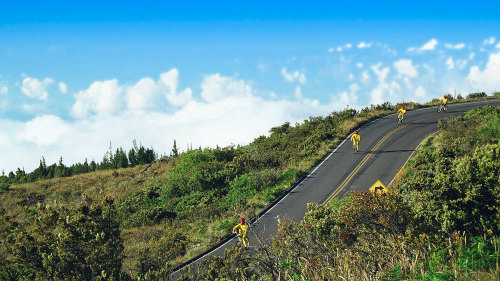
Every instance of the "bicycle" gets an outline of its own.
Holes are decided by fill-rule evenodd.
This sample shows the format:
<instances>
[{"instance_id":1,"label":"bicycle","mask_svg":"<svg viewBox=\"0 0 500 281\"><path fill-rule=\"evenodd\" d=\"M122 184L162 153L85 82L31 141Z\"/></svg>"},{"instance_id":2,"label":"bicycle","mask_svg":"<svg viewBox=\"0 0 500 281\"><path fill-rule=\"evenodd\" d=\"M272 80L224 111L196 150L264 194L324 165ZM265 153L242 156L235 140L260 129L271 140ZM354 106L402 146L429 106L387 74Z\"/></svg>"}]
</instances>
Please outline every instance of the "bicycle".
<instances>
[{"instance_id":1,"label":"bicycle","mask_svg":"<svg viewBox=\"0 0 500 281\"><path fill-rule=\"evenodd\" d=\"M437 109L437 111L438 113L442 111L447 112L447 105L445 104L440 104L440 105Z\"/></svg>"},{"instance_id":2,"label":"bicycle","mask_svg":"<svg viewBox=\"0 0 500 281\"><path fill-rule=\"evenodd\" d=\"M246 250L250 249L250 246L248 244L248 238L246 238L247 242L247 246L245 248L243 241L242 242L242 238L237 232L233 232L233 234L236 234L237 240L236 245L239 247L244 248L242 249Z\"/></svg>"},{"instance_id":3,"label":"bicycle","mask_svg":"<svg viewBox=\"0 0 500 281\"><path fill-rule=\"evenodd\" d=\"M398 114L398 125L402 123L403 122L404 116L403 114Z\"/></svg>"}]
</instances>

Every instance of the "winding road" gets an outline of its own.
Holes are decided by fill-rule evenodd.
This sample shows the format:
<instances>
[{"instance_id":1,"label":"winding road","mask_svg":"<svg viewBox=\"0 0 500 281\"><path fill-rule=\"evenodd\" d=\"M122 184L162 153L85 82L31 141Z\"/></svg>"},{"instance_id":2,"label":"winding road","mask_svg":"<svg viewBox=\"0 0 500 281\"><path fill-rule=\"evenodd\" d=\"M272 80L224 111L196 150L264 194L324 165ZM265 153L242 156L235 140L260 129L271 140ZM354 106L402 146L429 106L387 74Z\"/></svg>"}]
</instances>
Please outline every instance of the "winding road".
<instances>
[{"instance_id":1,"label":"winding road","mask_svg":"<svg viewBox=\"0 0 500 281\"><path fill-rule=\"evenodd\" d=\"M437 130L438 120L462 114L471 109L488 104L498 106L500 105L500 99L484 101L454 104L450 104L446 113L437 113L435 107L407 111L404 121L401 125L397 125L397 116L393 114L376 120L363 126L358 129L361 139L359 152L354 155L351 142L346 139L318 165L311 171L309 175L276 204L256 220L251 226L249 237L249 244L254 245L258 244L256 237L268 239L274 236L277 229L277 218L284 218L299 222L307 210L307 203L327 204L333 197L341 198L354 191L366 191L379 179L385 186L389 186L399 169L403 167L424 138ZM195 261L203 260L208 255L223 255L225 249L232 247L237 242L234 238L218 246L208 253ZM175 280L178 272L173 274Z\"/></svg>"}]
</instances>

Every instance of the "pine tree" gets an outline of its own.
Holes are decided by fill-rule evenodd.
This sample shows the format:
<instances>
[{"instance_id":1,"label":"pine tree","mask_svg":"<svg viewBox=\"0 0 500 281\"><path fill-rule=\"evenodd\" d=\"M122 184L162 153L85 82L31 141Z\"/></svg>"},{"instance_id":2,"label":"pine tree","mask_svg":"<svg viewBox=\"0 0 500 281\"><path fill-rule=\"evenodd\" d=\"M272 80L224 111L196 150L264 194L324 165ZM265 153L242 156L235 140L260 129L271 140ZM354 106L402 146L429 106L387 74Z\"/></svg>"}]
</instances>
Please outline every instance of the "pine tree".
<instances>
[{"instance_id":1,"label":"pine tree","mask_svg":"<svg viewBox=\"0 0 500 281\"><path fill-rule=\"evenodd\" d=\"M89 165L86 157L85 160L85 161L83 165L83 171L81 172L85 173L88 173L89 171Z\"/></svg>"},{"instance_id":2,"label":"pine tree","mask_svg":"<svg viewBox=\"0 0 500 281\"><path fill-rule=\"evenodd\" d=\"M174 138L174 142L172 150L172 155L173 157L177 157L178 155L178 151L176 143L176 141Z\"/></svg>"}]
</instances>

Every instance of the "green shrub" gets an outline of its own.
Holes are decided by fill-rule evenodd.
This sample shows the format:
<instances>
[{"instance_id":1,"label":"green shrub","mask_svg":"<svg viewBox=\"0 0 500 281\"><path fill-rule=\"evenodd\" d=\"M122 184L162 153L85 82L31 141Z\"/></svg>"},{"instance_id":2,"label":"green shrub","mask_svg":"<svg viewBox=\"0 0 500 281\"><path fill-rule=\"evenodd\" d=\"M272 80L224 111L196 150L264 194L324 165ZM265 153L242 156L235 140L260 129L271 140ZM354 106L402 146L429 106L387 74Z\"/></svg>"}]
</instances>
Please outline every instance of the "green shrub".
<instances>
[{"instance_id":1,"label":"green shrub","mask_svg":"<svg viewBox=\"0 0 500 281\"><path fill-rule=\"evenodd\" d=\"M230 188L228 193L225 198L228 205L232 205L238 203L245 202L256 193L256 187L249 174L245 174L235 178L235 179L229 183Z\"/></svg>"},{"instance_id":2,"label":"green shrub","mask_svg":"<svg viewBox=\"0 0 500 281\"><path fill-rule=\"evenodd\" d=\"M407 200L412 207L421 228L430 231L438 231L449 234L455 231L465 231L470 234L477 235L487 232L498 232L498 219L500 195L496 190L499 184L500 148L498 141L500 137L500 107L486 106L467 112L464 116L451 119L446 119L440 123L440 135L432 142L437 145L424 145L415 158L413 168L404 180L404 184L400 186L400 191L404 192Z\"/></svg>"},{"instance_id":3,"label":"green shrub","mask_svg":"<svg viewBox=\"0 0 500 281\"><path fill-rule=\"evenodd\" d=\"M10 186L8 183L0 183L0 192L4 192L9 190Z\"/></svg>"},{"instance_id":4,"label":"green shrub","mask_svg":"<svg viewBox=\"0 0 500 281\"><path fill-rule=\"evenodd\" d=\"M492 117L485 123L478 128L477 132L484 142L500 139L500 115L496 115Z\"/></svg>"},{"instance_id":5,"label":"green shrub","mask_svg":"<svg viewBox=\"0 0 500 281\"><path fill-rule=\"evenodd\" d=\"M71 212L64 208L57 206L45 207L39 206L34 229L18 228L10 234L9 239L3 241L3 247L11 247L10 260L18 267L13 271L9 271L10 279L33 280L117 280L123 277L121 271L122 261L123 243L112 200L106 200L105 206L88 203L82 204L76 212ZM9 244L5 244L8 240Z\"/></svg>"},{"instance_id":6,"label":"green shrub","mask_svg":"<svg viewBox=\"0 0 500 281\"><path fill-rule=\"evenodd\" d=\"M486 270L494 268L500 257L500 253L493 243L492 239L486 241L481 237L477 236L472 238L469 245L465 245L461 247L457 250L458 254L458 258L457 262L461 269L465 271L465 272L482 270L486 269Z\"/></svg>"},{"instance_id":7,"label":"green shrub","mask_svg":"<svg viewBox=\"0 0 500 281\"><path fill-rule=\"evenodd\" d=\"M487 97L486 93L484 92L480 92L478 93L471 93L467 95L467 99L481 98L486 97Z\"/></svg>"},{"instance_id":8,"label":"green shrub","mask_svg":"<svg viewBox=\"0 0 500 281\"><path fill-rule=\"evenodd\" d=\"M285 184L288 185L294 183L303 175L304 175L304 172L296 169L290 168L283 173L279 175L278 180L281 184Z\"/></svg>"}]
</instances>

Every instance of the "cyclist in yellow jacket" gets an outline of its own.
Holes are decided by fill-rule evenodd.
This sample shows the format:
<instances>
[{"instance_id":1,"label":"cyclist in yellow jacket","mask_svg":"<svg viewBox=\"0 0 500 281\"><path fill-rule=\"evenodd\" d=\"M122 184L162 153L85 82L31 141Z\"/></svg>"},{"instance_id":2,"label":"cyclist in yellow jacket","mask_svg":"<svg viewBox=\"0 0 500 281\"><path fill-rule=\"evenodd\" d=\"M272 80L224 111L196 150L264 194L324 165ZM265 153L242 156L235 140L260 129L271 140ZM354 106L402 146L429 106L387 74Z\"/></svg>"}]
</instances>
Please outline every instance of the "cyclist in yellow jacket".
<instances>
[{"instance_id":1,"label":"cyclist in yellow jacket","mask_svg":"<svg viewBox=\"0 0 500 281\"><path fill-rule=\"evenodd\" d=\"M442 110L447 111L447 102L448 100L446 95L440 100L441 102L441 103L439 107L438 108L438 112L440 112Z\"/></svg>"},{"instance_id":2,"label":"cyclist in yellow jacket","mask_svg":"<svg viewBox=\"0 0 500 281\"><path fill-rule=\"evenodd\" d=\"M359 145L360 139L360 135L359 135L357 130L356 129L351 137L351 141L353 142L353 148L354 148L356 152L359 151Z\"/></svg>"},{"instance_id":3,"label":"cyclist in yellow jacket","mask_svg":"<svg viewBox=\"0 0 500 281\"><path fill-rule=\"evenodd\" d=\"M440 100L442 105L445 106L447 105L447 97L446 96L442 96L444 97Z\"/></svg>"},{"instance_id":4,"label":"cyclist in yellow jacket","mask_svg":"<svg viewBox=\"0 0 500 281\"><path fill-rule=\"evenodd\" d=\"M249 226L247 223L246 223L244 218L240 218L240 223L236 225L233 229L233 233L238 233L238 237L239 239L242 243L246 250L247 248L248 250L248 241L247 234Z\"/></svg>"},{"instance_id":5,"label":"cyclist in yellow jacket","mask_svg":"<svg viewBox=\"0 0 500 281\"><path fill-rule=\"evenodd\" d=\"M400 109L398 111L398 124L403 122L404 116L406 112L405 106L403 104Z\"/></svg>"}]
</instances>

